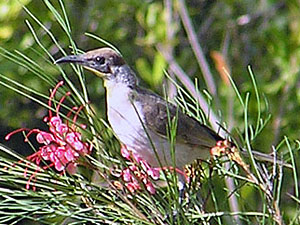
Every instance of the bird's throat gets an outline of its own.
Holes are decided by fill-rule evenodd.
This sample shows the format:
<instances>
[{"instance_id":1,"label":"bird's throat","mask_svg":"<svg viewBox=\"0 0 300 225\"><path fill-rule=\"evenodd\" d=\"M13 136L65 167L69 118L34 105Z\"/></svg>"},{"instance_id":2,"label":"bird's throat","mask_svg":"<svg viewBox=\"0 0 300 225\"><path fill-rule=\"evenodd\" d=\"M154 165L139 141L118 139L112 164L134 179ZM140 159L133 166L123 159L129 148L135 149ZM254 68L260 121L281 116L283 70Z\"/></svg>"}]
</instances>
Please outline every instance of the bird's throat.
<instances>
[{"instance_id":1,"label":"bird's throat","mask_svg":"<svg viewBox=\"0 0 300 225\"><path fill-rule=\"evenodd\" d=\"M121 83L117 83L113 81L104 79L104 86L106 89L107 101L110 102L110 101L117 102L117 101L122 99L127 101L128 99L129 93L133 90L126 85L127 84Z\"/></svg>"},{"instance_id":2,"label":"bird's throat","mask_svg":"<svg viewBox=\"0 0 300 225\"><path fill-rule=\"evenodd\" d=\"M85 66L83 66L84 68L90 71L97 76L102 78L103 76L104 78L104 74L95 69Z\"/></svg>"}]
</instances>

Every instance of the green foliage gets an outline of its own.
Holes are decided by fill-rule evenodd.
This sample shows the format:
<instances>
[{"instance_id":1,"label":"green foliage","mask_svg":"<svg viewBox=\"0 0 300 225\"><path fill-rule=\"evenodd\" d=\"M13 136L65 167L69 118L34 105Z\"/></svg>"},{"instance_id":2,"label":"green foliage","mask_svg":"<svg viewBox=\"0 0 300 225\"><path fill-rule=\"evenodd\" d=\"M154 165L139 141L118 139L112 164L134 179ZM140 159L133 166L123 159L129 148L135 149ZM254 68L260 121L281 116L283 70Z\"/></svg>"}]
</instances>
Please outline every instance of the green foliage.
<instances>
[{"instance_id":1,"label":"green foliage","mask_svg":"<svg viewBox=\"0 0 300 225\"><path fill-rule=\"evenodd\" d=\"M137 59L136 64L136 68L138 73L141 74L141 78L153 87L156 87L162 83L164 76L164 71L166 67L166 61L164 57L159 53L157 53L154 58L152 68L151 66L146 60L145 58L141 58Z\"/></svg>"},{"instance_id":2,"label":"green foliage","mask_svg":"<svg viewBox=\"0 0 300 225\"><path fill-rule=\"evenodd\" d=\"M64 222L141 224L233 224L272 224L275 217L268 210L278 204L285 223L299 224L299 185L298 177L300 113L299 107L300 99L299 78L300 52L299 3L295 0L283 2L265 1L186 1L188 15L207 62L217 89L216 95L209 95L201 64L195 56L199 50L192 46L190 38L192 31L184 25L187 19L183 17L182 0L170 1L141 1L137 0L85 1L36 1L15 1L1 1L0 9L0 143L7 145L4 136L10 131L19 127L41 127L39 121L45 116L49 91L59 79L67 82L61 94L71 89L72 95L64 110L73 105L81 105L89 103L85 112L80 114L80 118L90 129L86 131L85 138L95 144L95 155L85 160L94 170L89 168L73 176L58 176L55 171L42 171L37 177L38 192L25 189L26 180L23 176L24 168L29 165L29 174L33 174L36 168L32 164L11 165L23 158L6 147L1 145L0 168L0 186L1 200L0 207L1 223L18 222L24 219L36 220L44 224L60 224ZM169 97L177 93L175 100L187 114L202 122L218 127L215 118L228 130L228 134L219 128L221 133L246 149L250 157L246 159L258 183L252 182L237 164L229 161L229 167L223 160L217 161L212 165L202 164L189 184L182 205L178 204L178 192L173 173L164 175L166 186L158 189L157 195L151 197L146 191L134 196L111 187L109 168L115 165L122 166L126 165L119 154L119 144L114 138L105 121L105 96L101 81L78 67L66 67L64 71L53 64L55 59L71 52L80 52L106 45L98 36L112 44L121 52L128 64L136 70L144 85ZM257 161L252 153L251 148L270 153L275 151L292 165L292 169L268 166ZM218 51L224 58L230 83L223 77L215 59L211 55L212 51ZM273 188L271 199L275 205L270 204L266 190L258 184ZM20 150L25 143L21 142L13 150ZM232 178L233 186L228 186L228 179ZM174 139L174 134L171 129L169 138ZM171 216L174 211L178 212L178 217ZM195 77L197 82L191 82Z\"/></svg>"}]
</instances>

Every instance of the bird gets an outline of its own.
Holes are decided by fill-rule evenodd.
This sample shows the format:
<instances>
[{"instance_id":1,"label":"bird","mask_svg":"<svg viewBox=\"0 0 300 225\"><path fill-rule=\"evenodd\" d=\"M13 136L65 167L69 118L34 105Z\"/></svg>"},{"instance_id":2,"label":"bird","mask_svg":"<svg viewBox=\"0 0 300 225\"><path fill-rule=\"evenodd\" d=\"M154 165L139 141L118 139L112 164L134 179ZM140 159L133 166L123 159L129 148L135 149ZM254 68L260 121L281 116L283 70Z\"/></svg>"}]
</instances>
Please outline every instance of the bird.
<instances>
[{"instance_id":1,"label":"bird","mask_svg":"<svg viewBox=\"0 0 300 225\"><path fill-rule=\"evenodd\" d=\"M207 126L202 124L195 119L187 115L178 107L157 94L147 89L140 87L137 77L135 73L119 53L111 48L105 47L97 49L91 50L85 53L77 55L67 55L55 61L56 64L69 63L77 64L82 66L104 80L104 86L106 90L107 117L110 125L115 135L123 145L133 152L137 154L153 167L174 167L182 169L187 165L198 159L205 160L209 158L211 154L210 150L219 142L226 140ZM172 145L168 137L168 129L170 129L170 121L176 121L176 138L174 144L175 157L172 156Z\"/></svg>"}]
</instances>

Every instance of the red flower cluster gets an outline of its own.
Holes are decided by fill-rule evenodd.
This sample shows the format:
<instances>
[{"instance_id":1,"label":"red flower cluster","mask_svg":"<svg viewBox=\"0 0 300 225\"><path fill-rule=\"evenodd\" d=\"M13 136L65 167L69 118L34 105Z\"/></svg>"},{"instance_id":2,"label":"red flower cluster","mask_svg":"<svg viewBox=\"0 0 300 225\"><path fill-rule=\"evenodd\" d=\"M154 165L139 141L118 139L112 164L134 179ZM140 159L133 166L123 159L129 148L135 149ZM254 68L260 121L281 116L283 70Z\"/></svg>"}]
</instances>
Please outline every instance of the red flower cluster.
<instances>
[{"instance_id":1,"label":"red flower cluster","mask_svg":"<svg viewBox=\"0 0 300 225\"><path fill-rule=\"evenodd\" d=\"M22 131L29 131L24 141L27 142L29 137L32 133L36 133L36 139L38 143L42 144L42 145L37 152L27 157L27 159L39 166L42 160L52 162L48 165L43 167L43 170L53 166L57 171L63 171L67 170L68 172L73 174L77 165L77 159L81 156L91 153L92 145L82 141L82 136L77 130L76 121L79 113L83 107L73 107L67 115L68 119L74 113L71 126L69 122L63 123L59 114L60 107L66 97L70 95L68 91L60 100L55 109L57 114L54 117L51 110L53 100L58 88L64 84L61 80L51 92L48 103L49 107L49 116L44 118L44 122L48 124L49 128L48 132L37 129L31 129L21 128L8 134L5 139L8 140L12 135ZM39 169L29 178L26 187L28 190L30 182L35 176ZM80 126L84 129L86 128L82 123ZM26 177L26 172L24 174Z\"/></svg>"},{"instance_id":2,"label":"red flower cluster","mask_svg":"<svg viewBox=\"0 0 300 225\"><path fill-rule=\"evenodd\" d=\"M154 195L156 191L154 186L150 179L151 178L154 180L158 180L160 176L160 169L158 168L152 168L148 163L135 153L134 153L130 151L124 146L122 146L121 151L122 156L126 159L130 161L132 165L131 165L127 168L123 169L117 176L122 177L122 178L125 183L126 188L132 193L136 192L137 190L141 190L140 182L141 183L142 182L145 186L148 192Z\"/></svg>"}]
</instances>

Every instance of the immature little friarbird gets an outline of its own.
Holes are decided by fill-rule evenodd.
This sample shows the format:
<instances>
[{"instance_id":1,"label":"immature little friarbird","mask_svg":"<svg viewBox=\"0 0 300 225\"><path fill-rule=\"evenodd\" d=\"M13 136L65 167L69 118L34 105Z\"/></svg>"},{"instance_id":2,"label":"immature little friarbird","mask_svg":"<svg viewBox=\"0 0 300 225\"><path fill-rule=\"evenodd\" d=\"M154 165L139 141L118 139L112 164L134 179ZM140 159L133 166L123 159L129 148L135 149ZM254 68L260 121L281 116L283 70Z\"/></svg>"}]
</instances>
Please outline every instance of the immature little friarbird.
<instances>
[{"instance_id":1,"label":"immature little friarbird","mask_svg":"<svg viewBox=\"0 0 300 225\"><path fill-rule=\"evenodd\" d=\"M148 90L142 88L138 86L138 82L135 74L120 55L115 51L109 48L101 48L79 55L71 55L58 59L55 63L72 63L81 65L103 79L106 90L107 114L109 122L118 139L130 150L137 153L153 167L168 166L173 166L170 142L167 133L170 125L170 121L177 120L175 148L175 159L176 167L182 169L185 165L190 163L197 159L207 159L210 155L210 149L215 146L218 141L223 139L209 128L183 113L179 108L168 102L161 97Z\"/></svg>"}]
</instances>

